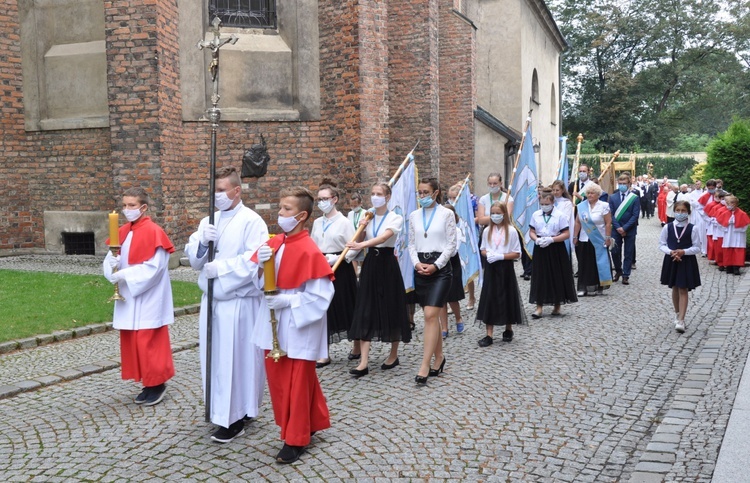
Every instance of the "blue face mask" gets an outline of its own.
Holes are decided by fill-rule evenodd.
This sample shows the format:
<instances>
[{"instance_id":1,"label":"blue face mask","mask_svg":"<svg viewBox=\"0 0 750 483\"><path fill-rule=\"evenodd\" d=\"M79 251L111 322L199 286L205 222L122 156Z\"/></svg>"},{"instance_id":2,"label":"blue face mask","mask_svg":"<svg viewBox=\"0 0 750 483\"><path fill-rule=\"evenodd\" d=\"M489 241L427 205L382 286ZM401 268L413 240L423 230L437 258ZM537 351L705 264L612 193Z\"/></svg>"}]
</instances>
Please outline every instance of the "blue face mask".
<instances>
[{"instance_id":1,"label":"blue face mask","mask_svg":"<svg viewBox=\"0 0 750 483\"><path fill-rule=\"evenodd\" d=\"M715 188L709 188L707 191L712 194L714 194L716 190Z\"/></svg>"},{"instance_id":2,"label":"blue face mask","mask_svg":"<svg viewBox=\"0 0 750 483\"><path fill-rule=\"evenodd\" d=\"M679 222L683 222L687 220L689 215L686 213L675 213L675 219Z\"/></svg>"},{"instance_id":3,"label":"blue face mask","mask_svg":"<svg viewBox=\"0 0 750 483\"><path fill-rule=\"evenodd\" d=\"M627 192L628 188L626 184L618 184L618 188L621 193Z\"/></svg>"},{"instance_id":4,"label":"blue face mask","mask_svg":"<svg viewBox=\"0 0 750 483\"><path fill-rule=\"evenodd\" d=\"M428 208L432 205L434 201L431 196L428 196L423 198L419 198L419 203L422 208Z\"/></svg>"}]
</instances>

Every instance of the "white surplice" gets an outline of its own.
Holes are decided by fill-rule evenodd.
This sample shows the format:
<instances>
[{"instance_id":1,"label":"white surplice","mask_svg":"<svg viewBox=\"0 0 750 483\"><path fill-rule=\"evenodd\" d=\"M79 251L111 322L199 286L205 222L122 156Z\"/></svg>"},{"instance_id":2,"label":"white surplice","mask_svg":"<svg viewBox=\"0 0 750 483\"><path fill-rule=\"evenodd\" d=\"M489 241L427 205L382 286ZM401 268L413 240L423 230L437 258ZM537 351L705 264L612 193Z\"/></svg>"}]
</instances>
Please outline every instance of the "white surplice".
<instances>
[{"instance_id":1,"label":"white surplice","mask_svg":"<svg viewBox=\"0 0 750 483\"><path fill-rule=\"evenodd\" d=\"M256 323L263 299L262 285L257 284L258 266L249 259L260 245L268 241L268 231L264 222L258 214L240 203L232 210L215 212L215 223L218 233L215 256L215 260L218 264L218 276L213 283L211 399L211 422L225 428L245 416L256 417L262 400L265 381L265 372L262 352L252 343L251 334ZM208 281L202 270L198 282L203 293L200 316L200 346L201 368L205 393L206 373L207 293ZM208 260L206 247L200 245L201 234L208 223L208 218L204 218L186 246L185 251L193 268L200 271Z\"/></svg>"},{"instance_id":2,"label":"white surplice","mask_svg":"<svg viewBox=\"0 0 750 483\"><path fill-rule=\"evenodd\" d=\"M157 248L153 257L145 262L131 266L128 262L129 253L133 232L131 231L122 243L120 251L120 262L119 266L120 276L124 278L119 284L119 292L125 300L115 302L113 318L113 328L120 330L130 330L157 329L165 325L173 324L174 318L174 311L171 286L168 270L169 253L161 247ZM111 279L112 271L109 261L113 255L109 251L103 264L103 271L106 278Z\"/></svg>"},{"instance_id":3,"label":"white surplice","mask_svg":"<svg viewBox=\"0 0 750 483\"><path fill-rule=\"evenodd\" d=\"M278 323L277 328L279 347L286 352L289 358L315 361L328 357L327 311L334 294L333 282L327 277L308 280L296 289L277 289L280 294L294 294L292 305L274 312ZM270 321L270 312L264 300L252 336L254 343L264 350L272 350L272 328ZM275 256L276 275L278 274L286 245L282 244ZM262 288L265 274L256 281Z\"/></svg>"}]
</instances>

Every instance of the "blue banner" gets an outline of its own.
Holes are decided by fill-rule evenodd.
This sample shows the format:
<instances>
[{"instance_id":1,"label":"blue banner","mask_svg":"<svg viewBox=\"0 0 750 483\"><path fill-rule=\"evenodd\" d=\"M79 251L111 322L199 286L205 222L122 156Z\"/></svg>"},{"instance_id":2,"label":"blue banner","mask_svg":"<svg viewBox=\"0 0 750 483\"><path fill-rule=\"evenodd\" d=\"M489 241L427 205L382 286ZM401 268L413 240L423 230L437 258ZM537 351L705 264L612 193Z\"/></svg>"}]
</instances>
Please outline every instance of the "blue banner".
<instances>
[{"instance_id":1,"label":"blue banner","mask_svg":"<svg viewBox=\"0 0 750 483\"><path fill-rule=\"evenodd\" d=\"M569 184L569 164L567 154L567 136L563 136L558 139L561 143L561 153L558 168L558 172L556 178L558 180L562 180L566 189Z\"/></svg>"},{"instance_id":2,"label":"blue banner","mask_svg":"<svg viewBox=\"0 0 750 483\"><path fill-rule=\"evenodd\" d=\"M531 126L529 122L521 148L520 159L514 171L513 181L510 189L511 195L514 199L513 215L513 222L523 236L525 249L528 255L532 256L534 243L529 236L529 224L532 214L539 209L538 194L538 181L535 155L532 144Z\"/></svg>"},{"instance_id":3,"label":"blue banner","mask_svg":"<svg viewBox=\"0 0 750 483\"><path fill-rule=\"evenodd\" d=\"M417 209L417 173L413 155L410 155L410 161L407 167L403 171L400 177L392 186L392 195L388 205L389 210L403 217L404 221L402 230L397 236L394 252L398 259L406 292L411 292L414 288L414 268L408 251L409 215Z\"/></svg>"},{"instance_id":4,"label":"blue banner","mask_svg":"<svg viewBox=\"0 0 750 483\"><path fill-rule=\"evenodd\" d=\"M470 281L480 278L481 264L481 260L477 240L478 235L475 227L474 214L468 182L464 182L464 186L455 201L454 207L459 218L457 226L459 232L458 236L459 246L459 254L461 262L463 282L465 288Z\"/></svg>"}]
</instances>

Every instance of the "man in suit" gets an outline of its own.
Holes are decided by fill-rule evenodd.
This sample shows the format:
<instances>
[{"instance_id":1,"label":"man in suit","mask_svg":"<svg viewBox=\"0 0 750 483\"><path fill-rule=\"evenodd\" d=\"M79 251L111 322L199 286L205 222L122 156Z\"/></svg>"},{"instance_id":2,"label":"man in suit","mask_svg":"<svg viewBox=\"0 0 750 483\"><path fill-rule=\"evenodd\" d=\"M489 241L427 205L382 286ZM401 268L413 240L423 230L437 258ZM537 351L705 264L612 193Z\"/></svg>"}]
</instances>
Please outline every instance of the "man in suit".
<instances>
[{"instance_id":1,"label":"man in suit","mask_svg":"<svg viewBox=\"0 0 750 483\"><path fill-rule=\"evenodd\" d=\"M618 178L618 189L609 199L610 210L612 215L612 221L613 229L612 233L614 244L612 254L615 271L613 282L619 281L621 277L623 285L628 285L634 257L635 245L640 207L639 195L631 189L631 178L629 174L623 173Z\"/></svg>"},{"instance_id":2,"label":"man in suit","mask_svg":"<svg viewBox=\"0 0 750 483\"><path fill-rule=\"evenodd\" d=\"M578 172L578 178L569 183L568 190L569 193L573 199L574 204L577 204L585 198L579 194L587 182L590 182L590 171L589 167L585 164L580 164Z\"/></svg>"},{"instance_id":3,"label":"man in suit","mask_svg":"<svg viewBox=\"0 0 750 483\"><path fill-rule=\"evenodd\" d=\"M648 184L647 195L649 199L647 214L647 218L655 217L655 208L658 195L659 189L658 183L651 177L649 177Z\"/></svg>"}]
</instances>

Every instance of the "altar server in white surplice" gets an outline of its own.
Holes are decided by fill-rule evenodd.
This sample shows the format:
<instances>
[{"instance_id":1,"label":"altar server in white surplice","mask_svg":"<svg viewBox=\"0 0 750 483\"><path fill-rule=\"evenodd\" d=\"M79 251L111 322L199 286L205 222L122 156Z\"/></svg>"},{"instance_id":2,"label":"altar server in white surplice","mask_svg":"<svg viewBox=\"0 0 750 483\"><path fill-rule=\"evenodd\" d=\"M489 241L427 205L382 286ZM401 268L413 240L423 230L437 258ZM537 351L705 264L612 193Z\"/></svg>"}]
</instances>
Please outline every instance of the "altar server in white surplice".
<instances>
[{"instance_id":1,"label":"altar server in white surplice","mask_svg":"<svg viewBox=\"0 0 750 483\"><path fill-rule=\"evenodd\" d=\"M206 382L207 288L209 279L213 279L211 394L211 422L219 426L210 438L215 441L226 443L243 434L246 420L257 416L264 390L265 374L262 351L252 343L251 336L263 298L262 287L255 283L258 277L258 266L250 261L250 256L264 243L268 241L268 229L260 216L242 203L240 179L235 168L227 167L218 169L215 177L216 199L215 225L210 225L207 217L201 221L197 232L192 234L185 250L192 267L201 271L198 283L203 292L200 316L200 353L204 392ZM214 240L215 260L208 263L208 243Z\"/></svg>"}]
</instances>

